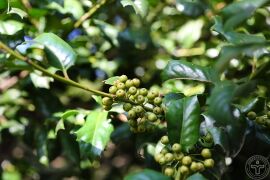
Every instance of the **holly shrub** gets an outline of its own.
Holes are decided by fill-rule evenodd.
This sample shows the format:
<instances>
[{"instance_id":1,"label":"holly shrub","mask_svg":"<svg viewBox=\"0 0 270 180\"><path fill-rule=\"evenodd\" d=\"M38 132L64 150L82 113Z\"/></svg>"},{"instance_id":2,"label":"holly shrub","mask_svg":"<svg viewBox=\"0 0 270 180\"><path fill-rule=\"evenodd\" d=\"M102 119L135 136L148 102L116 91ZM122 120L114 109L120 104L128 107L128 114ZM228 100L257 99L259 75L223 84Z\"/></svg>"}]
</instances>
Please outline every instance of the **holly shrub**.
<instances>
[{"instance_id":1,"label":"holly shrub","mask_svg":"<svg viewBox=\"0 0 270 180\"><path fill-rule=\"evenodd\" d=\"M245 171L245 164L248 158L256 154L269 157L270 147L270 63L269 56L270 0L96 0L0 0L0 171L2 180L35 179L92 179L159 180L248 179L248 175Z\"/></svg>"}]
</instances>

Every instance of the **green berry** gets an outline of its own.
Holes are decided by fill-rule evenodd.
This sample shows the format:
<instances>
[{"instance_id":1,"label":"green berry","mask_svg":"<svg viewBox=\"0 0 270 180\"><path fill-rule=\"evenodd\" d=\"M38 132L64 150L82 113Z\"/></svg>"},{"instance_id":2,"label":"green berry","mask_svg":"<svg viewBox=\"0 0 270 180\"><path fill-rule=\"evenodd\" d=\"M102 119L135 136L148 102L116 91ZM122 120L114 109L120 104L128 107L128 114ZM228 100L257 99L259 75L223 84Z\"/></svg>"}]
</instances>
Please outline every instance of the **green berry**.
<instances>
[{"instance_id":1,"label":"green berry","mask_svg":"<svg viewBox=\"0 0 270 180\"><path fill-rule=\"evenodd\" d=\"M204 138L205 141L208 142L212 142L213 141L212 137L210 133L207 133L205 137Z\"/></svg>"},{"instance_id":2,"label":"green berry","mask_svg":"<svg viewBox=\"0 0 270 180\"><path fill-rule=\"evenodd\" d=\"M136 112L133 110L129 110L128 113L128 119L132 119L136 118Z\"/></svg>"},{"instance_id":3,"label":"green berry","mask_svg":"<svg viewBox=\"0 0 270 180\"><path fill-rule=\"evenodd\" d=\"M129 78L125 75L121 75L119 78L119 81L123 82L123 83L127 81L128 79Z\"/></svg>"},{"instance_id":4,"label":"green berry","mask_svg":"<svg viewBox=\"0 0 270 180\"><path fill-rule=\"evenodd\" d=\"M111 106L103 106L104 110L108 111L111 110Z\"/></svg>"},{"instance_id":5,"label":"green berry","mask_svg":"<svg viewBox=\"0 0 270 180\"><path fill-rule=\"evenodd\" d=\"M162 144L166 145L167 143L168 145L169 141L168 136L164 135L166 136L162 136L161 140L160 140Z\"/></svg>"},{"instance_id":6,"label":"green berry","mask_svg":"<svg viewBox=\"0 0 270 180\"><path fill-rule=\"evenodd\" d=\"M208 159L204 160L204 165L206 168L210 168L214 167L214 160L212 159Z\"/></svg>"},{"instance_id":7,"label":"green berry","mask_svg":"<svg viewBox=\"0 0 270 180\"><path fill-rule=\"evenodd\" d=\"M132 104L128 103L124 103L123 108L125 112L126 110L126 112L132 109Z\"/></svg>"},{"instance_id":8,"label":"green berry","mask_svg":"<svg viewBox=\"0 0 270 180\"><path fill-rule=\"evenodd\" d=\"M148 117L149 120L153 122L157 120L157 116L153 113L149 113L147 117Z\"/></svg>"},{"instance_id":9,"label":"green berry","mask_svg":"<svg viewBox=\"0 0 270 180\"><path fill-rule=\"evenodd\" d=\"M140 95L138 95L136 99L139 104L141 104L145 102L145 100L144 96Z\"/></svg>"},{"instance_id":10,"label":"green berry","mask_svg":"<svg viewBox=\"0 0 270 180\"><path fill-rule=\"evenodd\" d=\"M206 148L204 148L201 152L201 156L204 158L210 158L212 155L210 149Z\"/></svg>"},{"instance_id":11,"label":"green berry","mask_svg":"<svg viewBox=\"0 0 270 180\"><path fill-rule=\"evenodd\" d=\"M179 170L181 174L188 174L189 172L189 168L187 166L183 165L179 167Z\"/></svg>"},{"instance_id":12,"label":"green berry","mask_svg":"<svg viewBox=\"0 0 270 180\"><path fill-rule=\"evenodd\" d=\"M191 171L195 172L199 170L199 168L196 162L192 162L190 166Z\"/></svg>"},{"instance_id":13,"label":"green berry","mask_svg":"<svg viewBox=\"0 0 270 180\"><path fill-rule=\"evenodd\" d=\"M146 88L143 88L139 90L139 94L145 96L149 93L148 92Z\"/></svg>"},{"instance_id":14,"label":"green berry","mask_svg":"<svg viewBox=\"0 0 270 180\"><path fill-rule=\"evenodd\" d=\"M133 84L135 87L139 87L140 83L140 80L136 78L132 79Z\"/></svg>"},{"instance_id":15,"label":"green berry","mask_svg":"<svg viewBox=\"0 0 270 180\"><path fill-rule=\"evenodd\" d=\"M130 131L136 133L137 133L137 129L134 127L130 127Z\"/></svg>"},{"instance_id":16,"label":"green berry","mask_svg":"<svg viewBox=\"0 0 270 180\"><path fill-rule=\"evenodd\" d=\"M166 153L164 157L165 157L166 162L170 162L173 161L174 157L175 156L171 153Z\"/></svg>"},{"instance_id":17,"label":"green berry","mask_svg":"<svg viewBox=\"0 0 270 180\"><path fill-rule=\"evenodd\" d=\"M132 94L130 97L129 95L129 100L134 102L135 100L135 98Z\"/></svg>"},{"instance_id":18,"label":"green berry","mask_svg":"<svg viewBox=\"0 0 270 180\"><path fill-rule=\"evenodd\" d=\"M146 130L144 126L138 126L138 132L143 133L141 132L145 132L145 130Z\"/></svg>"},{"instance_id":19,"label":"green berry","mask_svg":"<svg viewBox=\"0 0 270 180\"><path fill-rule=\"evenodd\" d=\"M161 150L161 152L160 153L164 155L170 151L165 147Z\"/></svg>"},{"instance_id":20,"label":"green berry","mask_svg":"<svg viewBox=\"0 0 270 180\"><path fill-rule=\"evenodd\" d=\"M142 113L144 110L142 106L136 106L134 109L136 113Z\"/></svg>"},{"instance_id":21,"label":"green berry","mask_svg":"<svg viewBox=\"0 0 270 180\"><path fill-rule=\"evenodd\" d=\"M270 111L267 112L267 117L270 118Z\"/></svg>"},{"instance_id":22,"label":"green berry","mask_svg":"<svg viewBox=\"0 0 270 180\"><path fill-rule=\"evenodd\" d=\"M125 89L125 84L121 82L119 83L115 86L119 89Z\"/></svg>"},{"instance_id":23,"label":"green berry","mask_svg":"<svg viewBox=\"0 0 270 180\"><path fill-rule=\"evenodd\" d=\"M256 123L261 124L261 125L264 124L264 120L265 121L263 116L259 116L261 117L256 117Z\"/></svg>"},{"instance_id":24,"label":"green berry","mask_svg":"<svg viewBox=\"0 0 270 180\"><path fill-rule=\"evenodd\" d=\"M147 97L149 100L153 100L157 95L158 97L158 93L157 92L152 90L153 91L148 92Z\"/></svg>"},{"instance_id":25,"label":"green berry","mask_svg":"<svg viewBox=\"0 0 270 180\"><path fill-rule=\"evenodd\" d=\"M137 125L137 121L135 120L130 119L128 122L128 123L131 127L135 127Z\"/></svg>"},{"instance_id":26,"label":"green berry","mask_svg":"<svg viewBox=\"0 0 270 180\"><path fill-rule=\"evenodd\" d=\"M109 89L109 91L111 94L115 94L117 91L118 90L116 86L111 86Z\"/></svg>"},{"instance_id":27,"label":"green berry","mask_svg":"<svg viewBox=\"0 0 270 180\"><path fill-rule=\"evenodd\" d=\"M128 80L125 82L125 86L128 88L132 87L133 85L133 84L132 80Z\"/></svg>"},{"instance_id":28,"label":"green berry","mask_svg":"<svg viewBox=\"0 0 270 180\"><path fill-rule=\"evenodd\" d=\"M171 167L166 167L164 171L164 173L165 175L170 177L174 175L174 169Z\"/></svg>"},{"instance_id":29,"label":"green berry","mask_svg":"<svg viewBox=\"0 0 270 180\"><path fill-rule=\"evenodd\" d=\"M118 82L119 84L120 82L121 81L117 80L112 83L114 84L112 85L117 86Z\"/></svg>"},{"instance_id":30,"label":"green berry","mask_svg":"<svg viewBox=\"0 0 270 180\"><path fill-rule=\"evenodd\" d=\"M125 91L121 89L119 89L118 91L117 89L116 96L120 98L126 97L125 96Z\"/></svg>"},{"instance_id":31,"label":"green berry","mask_svg":"<svg viewBox=\"0 0 270 180\"><path fill-rule=\"evenodd\" d=\"M129 88L128 91L129 94L134 95L137 93L137 88L133 86Z\"/></svg>"},{"instance_id":32,"label":"green berry","mask_svg":"<svg viewBox=\"0 0 270 180\"><path fill-rule=\"evenodd\" d=\"M113 104L113 100L108 97L104 97L102 100L102 104L106 106L111 106Z\"/></svg>"},{"instance_id":33,"label":"green berry","mask_svg":"<svg viewBox=\"0 0 270 180\"><path fill-rule=\"evenodd\" d=\"M159 164L163 165L164 164L166 163L165 157L161 157L159 160Z\"/></svg>"},{"instance_id":34,"label":"green berry","mask_svg":"<svg viewBox=\"0 0 270 180\"><path fill-rule=\"evenodd\" d=\"M181 161L184 156L184 154L182 153L175 153L174 156L177 161Z\"/></svg>"},{"instance_id":35,"label":"green berry","mask_svg":"<svg viewBox=\"0 0 270 180\"><path fill-rule=\"evenodd\" d=\"M250 111L247 115L248 118L252 120L255 120L256 118L256 113L252 111Z\"/></svg>"},{"instance_id":36,"label":"green berry","mask_svg":"<svg viewBox=\"0 0 270 180\"><path fill-rule=\"evenodd\" d=\"M198 171L203 171L205 168L203 163L199 162L197 162Z\"/></svg>"},{"instance_id":37,"label":"green berry","mask_svg":"<svg viewBox=\"0 0 270 180\"><path fill-rule=\"evenodd\" d=\"M162 112L162 108L158 107L154 107L153 112L153 113L157 114L161 114Z\"/></svg>"},{"instance_id":38,"label":"green berry","mask_svg":"<svg viewBox=\"0 0 270 180\"><path fill-rule=\"evenodd\" d=\"M189 156L184 156L182 160L182 164L185 165L190 165L192 162L192 158Z\"/></svg>"},{"instance_id":39,"label":"green berry","mask_svg":"<svg viewBox=\"0 0 270 180\"><path fill-rule=\"evenodd\" d=\"M173 143L172 150L173 152L177 153L181 151L181 145L177 143L175 143L174 145Z\"/></svg>"},{"instance_id":40,"label":"green berry","mask_svg":"<svg viewBox=\"0 0 270 180\"><path fill-rule=\"evenodd\" d=\"M143 117L139 119L139 123L142 124L144 124L146 122L146 118L144 117Z\"/></svg>"},{"instance_id":41,"label":"green berry","mask_svg":"<svg viewBox=\"0 0 270 180\"><path fill-rule=\"evenodd\" d=\"M154 156L154 157L157 162L159 162L160 158L164 157L164 155L160 153L159 153Z\"/></svg>"},{"instance_id":42,"label":"green berry","mask_svg":"<svg viewBox=\"0 0 270 180\"><path fill-rule=\"evenodd\" d=\"M160 105L162 102L162 98L161 97L158 97L154 98L154 104L156 105Z\"/></svg>"}]
</instances>

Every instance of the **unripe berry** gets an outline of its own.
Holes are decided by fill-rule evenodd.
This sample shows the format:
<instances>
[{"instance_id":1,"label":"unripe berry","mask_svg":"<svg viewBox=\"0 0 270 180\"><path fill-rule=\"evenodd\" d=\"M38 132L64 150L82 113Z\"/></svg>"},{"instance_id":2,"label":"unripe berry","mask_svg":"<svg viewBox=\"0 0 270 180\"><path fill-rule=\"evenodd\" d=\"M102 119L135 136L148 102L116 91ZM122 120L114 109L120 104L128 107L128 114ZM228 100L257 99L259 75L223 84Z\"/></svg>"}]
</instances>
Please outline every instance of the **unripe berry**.
<instances>
[{"instance_id":1,"label":"unripe berry","mask_svg":"<svg viewBox=\"0 0 270 180\"><path fill-rule=\"evenodd\" d=\"M119 78L119 81L123 82L123 83L127 81L128 79L129 78L125 75L121 75Z\"/></svg>"},{"instance_id":2,"label":"unripe berry","mask_svg":"<svg viewBox=\"0 0 270 180\"><path fill-rule=\"evenodd\" d=\"M140 95L138 95L136 99L139 104L141 104L145 102L145 100L144 96Z\"/></svg>"},{"instance_id":3,"label":"unripe berry","mask_svg":"<svg viewBox=\"0 0 270 180\"><path fill-rule=\"evenodd\" d=\"M159 164L163 165L164 164L166 163L165 157L161 157L159 160Z\"/></svg>"},{"instance_id":4,"label":"unripe berry","mask_svg":"<svg viewBox=\"0 0 270 180\"><path fill-rule=\"evenodd\" d=\"M192 162L192 158L189 156L184 156L182 160L182 164L185 165L190 165Z\"/></svg>"},{"instance_id":5,"label":"unripe berry","mask_svg":"<svg viewBox=\"0 0 270 180\"><path fill-rule=\"evenodd\" d=\"M165 159L167 163L173 161L174 157L172 153L166 153L165 155Z\"/></svg>"},{"instance_id":6,"label":"unripe berry","mask_svg":"<svg viewBox=\"0 0 270 180\"><path fill-rule=\"evenodd\" d=\"M148 91L147 97L149 100L153 100L156 96L158 94L154 91L150 91L149 93Z\"/></svg>"},{"instance_id":7,"label":"unripe berry","mask_svg":"<svg viewBox=\"0 0 270 180\"><path fill-rule=\"evenodd\" d=\"M128 113L128 119L132 119L136 118L136 112L133 110L129 110Z\"/></svg>"},{"instance_id":8,"label":"unripe berry","mask_svg":"<svg viewBox=\"0 0 270 180\"><path fill-rule=\"evenodd\" d=\"M115 86L119 89L125 89L125 84L121 82L119 83Z\"/></svg>"},{"instance_id":9,"label":"unripe berry","mask_svg":"<svg viewBox=\"0 0 270 180\"><path fill-rule=\"evenodd\" d=\"M162 102L162 98L161 97L158 97L154 98L154 104L156 105L160 105Z\"/></svg>"},{"instance_id":10,"label":"unripe berry","mask_svg":"<svg viewBox=\"0 0 270 180\"><path fill-rule=\"evenodd\" d=\"M270 118L270 111L267 112L267 117Z\"/></svg>"},{"instance_id":11,"label":"unripe berry","mask_svg":"<svg viewBox=\"0 0 270 180\"><path fill-rule=\"evenodd\" d=\"M137 133L137 129L134 127L130 127L130 131L136 133Z\"/></svg>"},{"instance_id":12,"label":"unripe berry","mask_svg":"<svg viewBox=\"0 0 270 180\"><path fill-rule=\"evenodd\" d=\"M212 156L211 152L208 148L204 148L201 152L201 156L204 158L210 158Z\"/></svg>"},{"instance_id":13,"label":"unripe berry","mask_svg":"<svg viewBox=\"0 0 270 180\"><path fill-rule=\"evenodd\" d=\"M175 143L174 145L173 143L172 150L172 151L177 153L181 151L181 145L177 143Z\"/></svg>"},{"instance_id":14,"label":"unripe berry","mask_svg":"<svg viewBox=\"0 0 270 180\"><path fill-rule=\"evenodd\" d=\"M132 119L131 118L128 122L128 123L131 127L135 127L137 125L137 121Z\"/></svg>"},{"instance_id":15,"label":"unripe berry","mask_svg":"<svg viewBox=\"0 0 270 180\"><path fill-rule=\"evenodd\" d=\"M156 154L154 158L155 158L156 161L159 162L160 158L164 157L164 155L160 153Z\"/></svg>"},{"instance_id":16,"label":"unripe berry","mask_svg":"<svg viewBox=\"0 0 270 180\"><path fill-rule=\"evenodd\" d=\"M103 106L104 110L108 111L111 110L111 106Z\"/></svg>"},{"instance_id":17,"label":"unripe berry","mask_svg":"<svg viewBox=\"0 0 270 180\"><path fill-rule=\"evenodd\" d=\"M248 118L252 120L255 120L256 118L256 113L252 111L250 111L247 115Z\"/></svg>"},{"instance_id":18,"label":"unripe berry","mask_svg":"<svg viewBox=\"0 0 270 180\"><path fill-rule=\"evenodd\" d=\"M198 171L199 169L199 168L196 162L192 162L190 166L190 169L194 172Z\"/></svg>"},{"instance_id":19,"label":"unripe berry","mask_svg":"<svg viewBox=\"0 0 270 180\"><path fill-rule=\"evenodd\" d=\"M146 118L144 117L143 117L139 119L139 123L142 124L144 124L146 122Z\"/></svg>"},{"instance_id":20,"label":"unripe berry","mask_svg":"<svg viewBox=\"0 0 270 180\"><path fill-rule=\"evenodd\" d=\"M174 175L174 169L171 167L166 167L164 171L164 173L165 175L170 177Z\"/></svg>"},{"instance_id":21,"label":"unripe berry","mask_svg":"<svg viewBox=\"0 0 270 180\"><path fill-rule=\"evenodd\" d=\"M135 100L135 98L132 94L130 97L129 95L129 100L134 102Z\"/></svg>"},{"instance_id":22,"label":"unripe berry","mask_svg":"<svg viewBox=\"0 0 270 180\"><path fill-rule=\"evenodd\" d=\"M139 87L140 83L140 80L136 78L132 79L133 84L135 87Z\"/></svg>"},{"instance_id":23,"label":"unripe berry","mask_svg":"<svg viewBox=\"0 0 270 180\"><path fill-rule=\"evenodd\" d=\"M206 168L204 168L204 164L200 162L197 162L198 171L202 171Z\"/></svg>"},{"instance_id":24,"label":"unripe berry","mask_svg":"<svg viewBox=\"0 0 270 180\"><path fill-rule=\"evenodd\" d=\"M121 89L119 89L118 91L117 89L116 96L120 98L125 97L125 91Z\"/></svg>"},{"instance_id":25,"label":"unripe berry","mask_svg":"<svg viewBox=\"0 0 270 180\"><path fill-rule=\"evenodd\" d=\"M184 156L184 154L182 153L175 153L174 156L177 161L181 161Z\"/></svg>"},{"instance_id":26,"label":"unripe berry","mask_svg":"<svg viewBox=\"0 0 270 180\"><path fill-rule=\"evenodd\" d=\"M204 160L204 165L206 168L210 168L214 167L214 160L212 159L208 159Z\"/></svg>"},{"instance_id":27,"label":"unripe berry","mask_svg":"<svg viewBox=\"0 0 270 180\"><path fill-rule=\"evenodd\" d=\"M124 103L123 108L125 112L126 110L126 112L132 109L132 104L128 103Z\"/></svg>"},{"instance_id":28,"label":"unripe berry","mask_svg":"<svg viewBox=\"0 0 270 180\"><path fill-rule=\"evenodd\" d=\"M128 93L132 95L135 95L137 92L137 88L133 86L129 88Z\"/></svg>"},{"instance_id":29,"label":"unripe berry","mask_svg":"<svg viewBox=\"0 0 270 180\"><path fill-rule=\"evenodd\" d=\"M113 104L113 100L108 97L104 97L103 99L102 97L102 104L106 106L111 106Z\"/></svg>"},{"instance_id":30,"label":"unripe berry","mask_svg":"<svg viewBox=\"0 0 270 180\"><path fill-rule=\"evenodd\" d=\"M183 165L181 166L180 166L179 170L181 174L188 174L189 172L189 168L187 166Z\"/></svg>"},{"instance_id":31,"label":"unripe berry","mask_svg":"<svg viewBox=\"0 0 270 180\"><path fill-rule=\"evenodd\" d=\"M167 143L168 145L169 141L168 136L162 136L161 140L160 140L162 144L166 145Z\"/></svg>"},{"instance_id":32,"label":"unripe berry","mask_svg":"<svg viewBox=\"0 0 270 180\"><path fill-rule=\"evenodd\" d=\"M111 86L109 89L109 91L111 94L115 94L117 91L118 90L116 86Z\"/></svg>"},{"instance_id":33,"label":"unripe berry","mask_svg":"<svg viewBox=\"0 0 270 180\"><path fill-rule=\"evenodd\" d=\"M213 141L212 137L210 133L207 133L204 139L205 139L206 142L212 142Z\"/></svg>"},{"instance_id":34,"label":"unripe berry","mask_svg":"<svg viewBox=\"0 0 270 180\"><path fill-rule=\"evenodd\" d=\"M117 86L118 82L119 84L120 82L121 81L117 80L112 83L114 84L112 85Z\"/></svg>"},{"instance_id":35,"label":"unripe berry","mask_svg":"<svg viewBox=\"0 0 270 180\"><path fill-rule=\"evenodd\" d=\"M139 94L145 96L149 93L148 92L146 88L143 88L139 90Z\"/></svg>"},{"instance_id":36,"label":"unripe berry","mask_svg":"<svg viewBox=\"0 0 270 180\"><path fill-rule=\"evenodd\" d=\"M128 88L132 87L133 85L133 84L132 80L128 80L125 82L125 86Z\"/></svg>"},{"instance_id":37,"label":"unripe berry","mask_svg":"<svg viewBox=\"0 0 270 180\"><path fill-rule=\"evenodd\" d=\"M136 106L134 109L136 113L142 113L144 110L142 106Z\"/></svg>"},{"instance_id":38,"label":"unripe berry","mask_svg":"<svg viewBox=\"0 0 270 180\"><path fill-rule=\"evenodd\" d=\"M161 152L160 153L164 155L170 151L165 147L161 150Z\"/></svg>"},{"instance_id":39,"label":"unripe berry","mask_svg":"<svg viewBox=\"0 0 270 180\"><path fill-rule=\"evenodd\" d=\"M149 113L148 116L147 116L150 121L152 121L152 122L157 120L157 116L153 113Z\"/></svg>"},{"instance_id":40,"label":"unripe berry","mask_svg":"<svg viewBox=\"0 0 270 180\"><path fill-rule=\"evenodd\" d=\"M264 120L265 122L264 117L260 116L262 117L256 117L256 123L260 124L264 124Z\"/></svg>"},{"instance_id":41,"label":"unripe berry","mask_svg":"<svg viewBox=\"0 0 270 180\"><path fill-rule=\"evenodd\" d=\"M145 130L146 130L144 126L138 126L138 132L143 133L141 132L145 132Z\"/></svg>"},{"instance_id":42,"label":"unripe berry","mask_svg":"<svg viewBox=\"0 0 270 180\"><path fill-rule=\"evenodd\" d=\"M153 112L153 113L157 114L157 115L162 113L162 108L158 107L154 107Z\"/></svg>"}]
</instances>

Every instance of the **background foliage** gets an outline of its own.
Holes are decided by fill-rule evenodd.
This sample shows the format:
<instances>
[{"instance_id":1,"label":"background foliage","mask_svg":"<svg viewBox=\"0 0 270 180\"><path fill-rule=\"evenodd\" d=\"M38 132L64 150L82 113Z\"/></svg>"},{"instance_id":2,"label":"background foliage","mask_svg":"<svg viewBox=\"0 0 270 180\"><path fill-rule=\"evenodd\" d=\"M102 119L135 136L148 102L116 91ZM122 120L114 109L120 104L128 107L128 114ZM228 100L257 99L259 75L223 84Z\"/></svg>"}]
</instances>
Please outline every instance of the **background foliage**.
<instances>
[{"instance_id":1,"label":"background foliage","mask_svg":"<svg viewBox=\"0 0 270 180\"><path fill-rule=\"evenodd\" d=\"M223 0L99 0L46 0L42 1L26 0L0 0L0 41L24 56L21 58L3 50L0 55L0 171L2 179L60 179L64 178L75 179L164 179L168 178L158 172L160 168L153 158L156 144L161 136L167 133L171 143L180 142L186 152L193 149L204 134L210 132L214 141L214 156L216 167L202 174L196 174L189 178L232 179L237 176L247 179L244 169L245 160L254 154L260 154L269 157L270 140L269 125L266 115L269 110L270 65L269 56L269 0L243 0L239 1ZM125 112L121 108L122 104L115 105L110 112L102 110L100 93L93 96L86 91L60 82L27 63L24 57L28 57L51 73L72 79L89 88L107 92L113 78L103 83L107 78L125 74L131 78L136 77L141 79L142 87L156 89L164 95L163 102L166 109L166 120L161 129L154 133L133 134L129 129ZM246 116L249 111L254 111L266 121L262 123L252 120Z\"/></svg>"}]
</instances>

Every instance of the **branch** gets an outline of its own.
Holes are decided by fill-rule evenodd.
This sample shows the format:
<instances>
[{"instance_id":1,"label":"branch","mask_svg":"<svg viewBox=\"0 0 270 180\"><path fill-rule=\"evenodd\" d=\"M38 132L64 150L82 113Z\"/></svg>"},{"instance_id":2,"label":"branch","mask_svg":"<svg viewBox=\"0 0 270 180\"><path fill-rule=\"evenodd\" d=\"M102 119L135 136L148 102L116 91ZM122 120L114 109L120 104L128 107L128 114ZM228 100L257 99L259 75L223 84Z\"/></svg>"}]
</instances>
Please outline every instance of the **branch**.
<instances>
[{"instance_id":1,"label":"branch","mask_svg":"<svg viewBox=\"0 0 270 180\"><path fill-rule=\"evenodd\" d=\"M2 49L20 60L24 61L30 65L34 68L40 71L47 76L51 77L59 81L72 86L88 91L96 95L100 95L100 96L112 98L116 98L115 95L110 94L100 91L89 88L74 81L52 73L47 70L34 62L28 58L13 50L0 41L0 49Z\"/></svg>"},{"instance_id":2,"label":"branch","mask_svg":"<svg viewBox=\"0 0 270 180\"><path fill-rule=\"evenodd\" d=\"M92 7L90 8L88 12L81 16L79 20L75 23L74 27L77 28L87 19L91 17L99 8L107 2L107 0L101 0L100 2L96 4Z\"/></svg>"}]
</instances>

